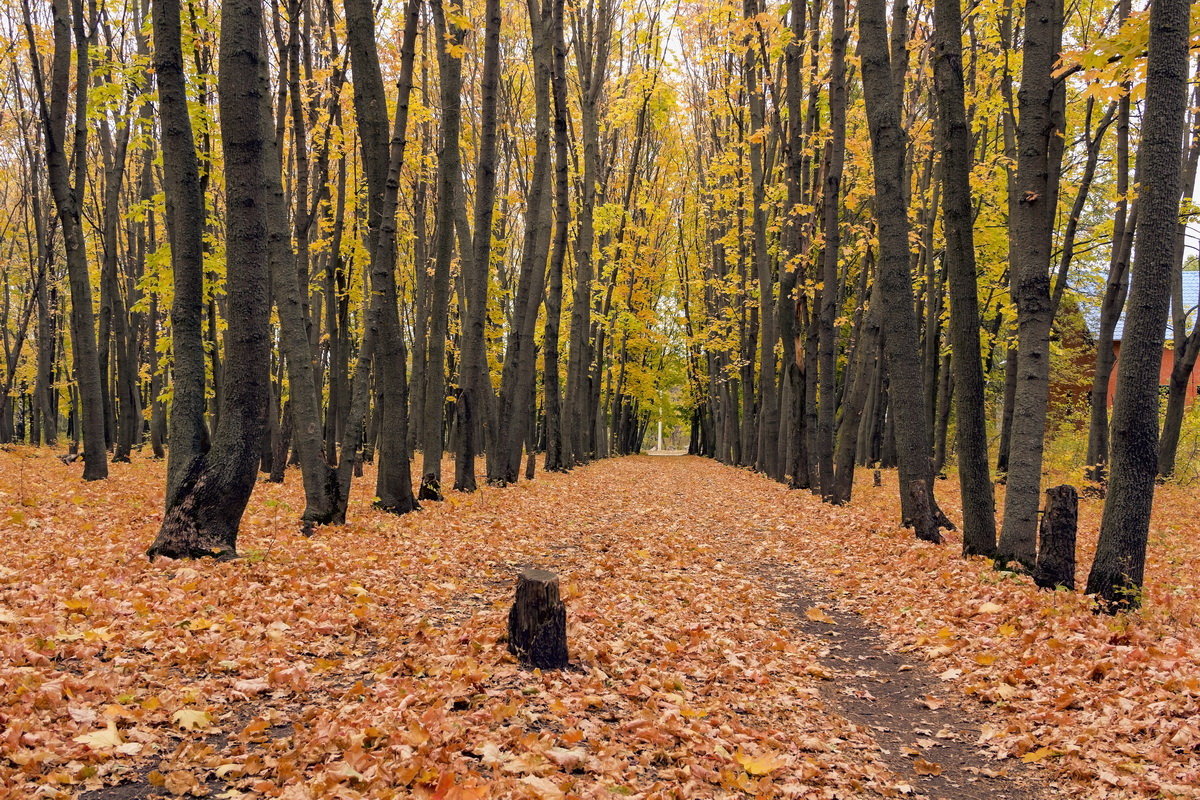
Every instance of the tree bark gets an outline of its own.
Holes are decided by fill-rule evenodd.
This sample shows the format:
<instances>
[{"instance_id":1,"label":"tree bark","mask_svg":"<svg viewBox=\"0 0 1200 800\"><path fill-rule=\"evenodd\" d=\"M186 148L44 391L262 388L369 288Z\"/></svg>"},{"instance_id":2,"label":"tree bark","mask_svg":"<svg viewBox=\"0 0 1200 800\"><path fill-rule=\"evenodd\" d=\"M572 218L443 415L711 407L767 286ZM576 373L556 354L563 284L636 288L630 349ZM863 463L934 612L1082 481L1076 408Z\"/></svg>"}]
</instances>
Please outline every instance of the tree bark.
<instances>
[{"instance_id":1,"label":"tree bark","mask_svg":"<svg viewBox=\"0 0 1200 800\"><path fill-rule=\"evenodd\" d=\"M1075 556L1078 510L1078 496L1074 487L1069 484L1046 489L1046 505L1040 525L1040 540L1036 565L1033 574L1034 581L1039 587L1053 590L1060 586L1073 590L1075 586Z\"/></svg>"},{"instance_id":2,"label":"tree bark","mask_svg":"<svg viewBox=\"0 0 1200 800\"><path fill-rule=\"evenodd\" d=\"M205 210L198 160L187 99L181 39L180 0L163 0L152 4L154 36L154 66L159 98L159 120L162 133L163 181L166 210L166 225L170 243L174 294L170 311L172 344L171 397L168 430L166 508L176 506L184 483L208 448L208 430L205 423L205 361L203 327L203 270Z\"/></svg>"},{"instance_id":3,"label":"tree bark","mask_svg":"<svg viewBox=\"0 0 1200 800\"><path fill-rule=\"evenodd\" d=\"M56 0L52 3L53 21L53 52L48 93L43 79L28 6L25 0L24 11L35 85L39 94L49 186L63 234L71 302L70 322L73 359L80 403L80 417L84 446L84 480L106 479L108 471L103 400L103 377L100 370L96 329L93 319L92 292L82 222L81 206L86 182L87 93L90 77L87 37L82 0ZM75 45L74 130L73 154L69 157L66 148L67 115L71 94L72 37Z\"/></svg>"},{"instance_id":4,"label":"tree bark","mask_svg":"<svg viewBox=\"0 0 1200 800\"><path fill-rule=\"evenodd\" d=\"M817 378L819 385L819 404L817 408L815 454L821 496L828 498L832 495L834 477L833 464L836 403L836 320L839 295L838 269L841 241L840 229L841 183L845 154L847 98L845 55L848 33L846 29L846 0L832 0L833 15L830 50L829 119L829 139L826 145L822 207L824 230L819 315L816 321L819 334L819 351L817 355ZM886 23L884 27L884 67L889 69L886 47ZM907 243L904 256L907 262Z\"/></svg>"},{"instance_id":5,"label":"tree bark","mask_svg":"<svg viewBox=\"0 0 1200 800\"><path fill-rule=\"evenodd\" d=\"M1062 90L1053 73L1061 51L1063 0L1026 0L1021 89L1018 100L1016 202L1009 227L1012 297L1017 309L1018 337L1015 368L1015 387L1003 523L997 547L997 565L1015 561L1028 570L1034 567L1043 454L1049 390L1049 338L1053 318L1049 270L1061 147L1054 142L1061 132L1055 109L1057 93Z\"/></svg>"},{"instance_id":6,"label":"tree bark","mask_svg":"<svg viewBox=\"0 0 1200 800\"><path fill-rule=\"evenodd\" d=\"M561 394L559 370L559 335L561 316L564 264L567 252L570 215L568 153L568 135L569 112L567 101L566 48L564 37L564 0L551 0L551 35L553 54L552 85L554 142L554 188L555 212L553 244L550 256L548 287L545 303L546 315L544 334L544 364L543 387L545 416L546 454L543 468L548 471L564 471L568 465L564 454Z\"/></svg>"},{"instance_id":7,"label":"tree bark","mask_svg":"<svg viewBox=\"0 0 1200 800\"><path fill-rule=\"evenodd\" d=\"M508 618L508 648L526 668L547 669L560 669L568 666L569 658L566 637L566 609L559 597L559 579L557 575L540 569L527 569L519 576L513 605Z\"/></svg>"},{"instance_id":8,"label":"tree bark","mask_svg":"<svg viewBox=\"0 0 1200 800\"><path fill-rule=\"evenodd\" d=\"M462 327L460 374L461 390L456 407L459 443L456 458L455 490L473 492L476 488L476 459L481 443L476 440L477 429L484 432L484 447L490 447L492 385L487 361L485 337L496 186L497 116L499 99L501 13L500 0L487 0L485 10L484 50L480 86L481 99L474 213L474 238L470 263L464 265L464 300L461 313Z\"/></svg>"},{"instance_id":9,"label":"tree bark","mask_svg":"<svg viewBox=\"0 0 1200 800\"><path fill-rule=\"evenodd\" d=\"M936 525L930 535L924 517L924 507L939 521L941 516L933 496L929 433L921 404L909 399L925 397L919 361L920 353L909 260L909 227L906 215L893 210L907 208L904 199L904 139L888 53L884 0L866 0L859 5L860 55L874 167L875 204L880 252L877 277L883 306L884 348L892 397L906 400L890 404L895 427L902 504L905 521L914 525L918 537L938 541ZM918 480L929 497L919 507L913 501Z\"/></svg>"},{"instance_id":10,"label":"tree bark","mask_svg":"<svg viewBox=\"0 0 1200 800\"><path fill-rule=\"evenodd\" d=\"M959 0L934 0L935 41L934 77L936 85L944 188L942 194L943 229L946 242L944 258L949 285L950 331L954 384L958 470L963 512L963 555L994 555L996 537L994 492L989 471L984 378L979 339L978 289L973 226L974 212L970 187L971 161L971 133L966 112L962 60L962 15Z\"/></svg>"},{"instance_id":11,"label":"tree bark","mask_svg":"<svg viewBox=\"0 0 1200 800\"><path fill-rule=\"evenodd\" d=\"M265 430L270 375L269 311L264 137L269 133L263 111L264 84L257 79L264 64L262 5L256 0L228 0L222 10L218 88L226 182L227 322L227 388L212 448L193 463L172 505L168 507L159 534L149 550L148 556L234 558L238 527L255 482L260 442Z\"/></svg>"},{"instance_id":12,"label":"tree bark","mask_svg":"<svg viewBox=\"0 0 1200 800\"><path fill-rule=\"evenodd\" d=\"M1182 186L1181 146L1187 101L1189 9L1187 0L1156 0L1151 4L1145 114L1139 164L1141 216L1136 236L1135 260L1113 412L1111 475L1105 501L1097 550L1088 580L1087 592L1098 596L1106 610L1113 611L1139 606L1157 467L1158 379L1169 300Z\"/></svg>"},{"instance_id":13,"label":"tree bark","mask_svg":"<svg viewBox=\"0 0 1200 800\"><path fill-rule=\"evenodd\" d=\"M368 411L371 362L375 362L381 398L379 455L376 485L376 506L393 513L406 513L419 507L413 494L408 440L407 355L399 321L395 275L395 222L411 85L411 68L407 70L410 79L399 81L395 124L389 145L386 103L376 44L373 12L370 0L345 0L348 41L354 78L354 104L368 193L369 296L366 327L356 366L347 423L342 442L338 473L342 519ZM410 0L408 13L413 15L417 0Z\"/></svg>"},{"instance_id":14,"label":"tree bark","mask_svg":"<svg viewBox=\"0 0 1200 800\"><path fill-rule=\"evenodd\" d=\"M435 220L434 261L429 301L429 327L424 374L424 385L416 388L424 392L423 417L421 421L422 478L419 500L442 500L440 488L446 401L446 351L449 311L450 270L454 252L455 203L466 202L458 193L461 159L459 139L461 119L462 59L452 48L461 47L466 32L444 14L442 0L430 0L438 45L437 49L440 78L441 119L441 146L438 159L438 187Z\"/></svg>"}]
</instances>

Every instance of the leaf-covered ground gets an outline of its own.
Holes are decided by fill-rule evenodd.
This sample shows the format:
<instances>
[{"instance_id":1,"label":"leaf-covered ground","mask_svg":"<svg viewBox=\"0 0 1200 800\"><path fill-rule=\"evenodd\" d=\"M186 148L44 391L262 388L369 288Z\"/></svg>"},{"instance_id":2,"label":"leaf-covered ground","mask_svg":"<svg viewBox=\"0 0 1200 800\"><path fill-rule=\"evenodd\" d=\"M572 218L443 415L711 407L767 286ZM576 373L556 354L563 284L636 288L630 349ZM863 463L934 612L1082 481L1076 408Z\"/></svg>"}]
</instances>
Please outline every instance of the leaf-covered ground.
<instances>
[{"instance_id":1,"label":"leaf-covered ground","mask_svg":"<svg viewBox=\"0 0 1200 800\"><path fill-rule=\"evenodd\" d=\"M1164 488L1154 529L1145 611L1113 619L1094 616L1077 595L1036 591L1028 581L958 557L956 541L940 547L918 543L895 526L894 487L861 485L854 505L836 509L752 474L696 458L617 459L505 489L486 488L398 519L369 509L371 478L358 481L351 525L303 538L292 532L302 501L298 479L257 488L242 529L241 560L228 563L147 561L143 554L160 521L162 463L114 464L110 481L90 484L44 451L0 453L0 796L67 797L120 784L128 797L153 792L234 798L741 797L861 798L913 796L913 773L886 764L868 730L838 715L819 638L802 632L769 578L774 570L814 581L809 597L825 596L880 627L891 647L941 676L937 702L955 703L981 723L980 766L996 772L1025 761L1048 797L1200 797L1200 528L1187 488ZM563 575L574 670L544 675L520 671L502 642L515 573L525 564L546 567ZM1087 500L1081 512L1081 563L1089 561L1099 503ZM952 484L940 482L943 505L957 517ZM938 768L914 752L914 773Z\"/></svg>"}]
</instances>

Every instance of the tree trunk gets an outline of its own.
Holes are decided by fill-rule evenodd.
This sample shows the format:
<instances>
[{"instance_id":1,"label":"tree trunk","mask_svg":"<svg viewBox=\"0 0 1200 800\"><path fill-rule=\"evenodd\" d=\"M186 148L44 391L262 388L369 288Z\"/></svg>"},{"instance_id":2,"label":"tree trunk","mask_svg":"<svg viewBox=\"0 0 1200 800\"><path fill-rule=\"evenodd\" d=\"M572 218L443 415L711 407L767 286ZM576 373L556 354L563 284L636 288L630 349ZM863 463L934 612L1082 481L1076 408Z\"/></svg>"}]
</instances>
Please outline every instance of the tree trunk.
<instances>
[{"instance_id":1,"label":"tree trunk","mask_svg":"<svg viewBox=\"0 0 1200 800\"><path fill-rule=\"evenodd\" d=\"M436 37L446 45L437 47L440 78L441 120L441 147L438 160L438 189L435 216L434 266L429 299L429 329L424 374L424 385L416 388L424 392L423 415L421 421L422 479L419 500L442 500L441 492L428 479L432 475L440 487L446 400L446 349L449 314L450 270L454 252L455 204L466 201L457 192L461 163L459 138L461 121L462 60L451 48L461 47L466 31L443 14L442 0L431 0Z\"/></svg>"},{"instance_id":2,"label":"tree trunk","mask_svg":"<svg viewBox=\"0 0 1200 800\"><path fill-rule=\"evenodd\" d=\"M171 403L168 424L168 448L166 508L178 504L180 491L209 445L205 418L205 360L203 330L203 239L205 227L204 201L186 91L181 40L180 0L164 0L152 4L154 35L154 66L159 98L159 114L162 133L163 181L166 209L166 226L170 242L174 294L170 313L172 342Z\"/></svg>"},{"instance_id":3,"label":"tree trunk","mask_svg":"<svg viewBox=\"0 0 1200 800\"><path fill-rule=\"evenodd\" d=\"M496 185L497 117L499 99L501 13L500 0L487 0L485 11L484 51L480 84L481 102L474 213L474 239L470 263L464 265L464 304L461 312L462 326L460 373L461 390L457 403L459 443L456 458L455 490L473 492L476 488L476 457L482 444L490 448L492 386L487 360L485 338ZM476 441L476 433L482 427L485 443Z\"/></svg>"},{"instance_id":4,"label":"tree trunk","mask_svg":"<svg viewBox=\"0 0 1200 800\"><path fill-rule=\"evenodd\" d=\"M85 460L83 476L85 480L105 479L108 473L103 397L103 376L100 369L96 330L93 320L92 293L82 222L81 205L86 183L87 94L90 76L88 55L89 43L85 28L82 0L53 0L53 51L50 86L46 93L27 4L25 20L35 84L39 88L49 184L63 234L71 302L70 316L72 351L79 397ZM72 35L75 41L74 133L73 154L69 157L66 149L67 116L71 85Z\"/></svg>"},{"instance_id":5,"label":"tree trunk","mask_svg":"<svg viewBox=\"0 0 1200 800\"><path fill-rule=\"evenodd\" d=\"M1158 377L1163 347L1163 333L1167 317L1182 185L1181 147L1187 101L1189 4L1186 0L1156 0L1151 6L1145 113L1139 163L1141 217L1136 235L1135 260L1113 410L1111 475L1106 496L1097 551L1088 580L1087 592L1098 596L1110 611L1139 606L1157 465Z\"/></svg>"},{"instance_id":6,"label":"tree trunk","mask_svg":"<svg viewBox=\"0 0 1200 800\"><path fill-rule=\"evenodd\" d=\"M959 0L934 0L935 71L942 163L942 215L946 244L944 258L949 287L951 344L954 382L958 470L963 512L963 555L994 555L996 537L994 492L989 471L984 378L979 339L980 322L970 182L971 168L971 132L966 113L962 60L962 15Z\"/></svg>"},{"instance_id":7,"label":"tree trunk","mask_svg":"<svg viewBox=\"0 0 1200 800\"><path fill-rule=\"evenodd\" d=\"M875 204L880 252L877 278L883 307L884 347L892 398L906 398L890 405L894 417L903 517L915 527L918 537L938 541L936 524L930 535L924 516L926 507L936 520L941 516L933 497L930 440L921 404L911 400L925 397L920 368L920 353L909 260L909 227L906 215L889 211L904 208L904 139L888 53L884 0L866 0L859 4L860 56L874 167ZM920 506L913 502L918 480L928 496Z\"/></svg>"},{"instance_id":8,"label":"tree trunk","mask_svg":"<svg viewBox=\"0 0 1200 800\"><path fill-rule=\"evenodd\" d=\"M276 453L276 468L281 476L287 457L287 445L294 443L304 484L306 505L301 517L302 530L310 533L312 526L338 521L338 482L324 451L319 400L317 390L313 351L309 340L307 314L307 265L300 267L301 257L292 249L281 172L280 143L273 138L274 131L269 129L264 145L266 218L268 227L268 255L274 302L279 318L281 349L287 368L291 396L284 411L281 438L285 445L282 453ZM264 117L269 119L271 111L269 97L264 96ZM298 205L305 206L307 199L298 198ZM300 283L301 271L305 277L304 289Z\"/></svg>"},{"instance_id":9,"label":"tree trunk","mask_svg":"<svg viewBox=\"0 0 1200 800\"><path fill-rule=\"evenodd\" d=\"M1174 361L1168 386L1168 401L1158 445L1158 475L1161 480L1174 474L1176 456L1185 409L1189 379L1200 355L1200 314L1187 335L1182 334L1187 328L1190 305L1195 299L1182 297L1182 274L1185 258L1187 223L1182 220L1177 226L1173 272L1172 304L1173 308ZM1184 207L1190 206L1200 158L1200 111L1194 111L1190 127L1190 142L1182 182ZM1194 90L1192 108L1200 106Z\"/></svg>"},{"instance_id":10,"label":"tree trunk","mask_svg":"<svg viewBox=\"0 0 1200 800\"><path fill-rule=\"evenodd\" d=\"M522 572L518 579L514 602L508 618L508 649L528 669L560 669L568 666L569 658L566 637L566 612L559 596L559 579L556 574L543 570L530 568Z\"/></svg>"},{"instance_id":11,"label":"tree trunk","mask_svg":"<svg viewBox=\"0 0 1200 800\"><path fill-rule=\"evenodd\" d=\"M488 452L488 481L500 484L516 483L520 470L522 445L526 434L528 402L533 392L536 362L535 329L546 280L546 264L550 238L551 136L550 105L552 58L550 35L550 0L529 0L529 12L533 44L534 90L536 113L534 130L535 152L526 205L525 237L514 305L515 312L506 350L498 415L495 453Z\"/></svg>"},{"instance_id":12,"label":"tree trunk","mask_svg":"<svg viewBox=\"0 0 1200 800\"><path fill-rule=\"evenodd\" d=\"M260 442L265 429L270 376L269 311L264 137L269 133L260 96L266 91L265 83L257 79L264 67L262 6L255 0L229 0L223 5L218 87L226 184L226 250L228 259L227 388L212 448L194 462L165 518L148 556L229 558L236 555L236 540L241 518L254 486Z\"/></svg>"},{"instance_id":13,"label":"tree trunk","mask_svg":"<svg viewBox=\"0 0 1200 800\"><path fill-rule=\"evenodd\" d=\"M567 104L566 48L563 31L565 10L563 0L551 0L552 26L553 67L551 78L554 106L554 187L555 215L553 245L550 257L548 288L545 302L544 359L543 391L545 400L546 452L544 469L548 471L562 471L568 467L564 455L559 368L559 339L563 286L563 271L567 252L570 215L568 155L568 134L569 111Z\"/></svg>"},{"instance_id":14,"label":"tree trunk","mask_svg":"<svg viewBox=\"0 0 1200 800\"><path fill-rule=\"evenodd\" d=\"M845 53L847 40L845 0L832 0L833 15L830 50L829 119L829 137L825 152L824 193L822 198L824 236L819 315L818 319L819 341L818 363L819 401L816 423L816 460L821 495L828 498L832 495L834 478L833 461L836 403L836 321L839 296L838 269L841 241L840 229L841 183L845 154L847 99ZM887 69L886 26L883 32L885 41L884 60ZM907 261L907 243L904 255Z\"/></svg>"},{"instance_id":15,"label":"tree trunk","mask_svg":"<svg viewBox=\"0 0 1200 800\"><path fill-rule=\"evenodd\" d=\"M345 0L348 42L354 76L354 104L369 196L368 243L371 296L368 302L366 327L356 366L351 400L338 469L340 515L343 519L356 457L366 421L370 395L370 366L375 362L381 398L379 455L376 485L376 506L391 513L406 513L419 507L413 495L408 440L407 354L399 322L395 273L395 231L400 169L403 159L411 78L398 82L397 112L389 146L386 103L376 44L373 13L370 0Z\"/></svg>"},{"instance_id":16,"label":"tree trunk","mask_svg":"<svg viewBox=\"0 0 1200 800\"><path fill-rule=\"evenodd\" d=\"M1048 404L1050 359L1049 339L1053 315L1050 293L1049 270L1061 147L1054 144L1062 123L1055 113L1056 94L1063 89L1053 74L1061 49L1063 0L1027 0L1025 7L1025 31L1017 133L1016 203L1009 226L1012 297L1017 309L1018 336L1015 369L1015 387L1003 523L997 547L997 565L1015 561L1028 570L1034 567L1044 441Z\"/></svg>"}]
</instances>

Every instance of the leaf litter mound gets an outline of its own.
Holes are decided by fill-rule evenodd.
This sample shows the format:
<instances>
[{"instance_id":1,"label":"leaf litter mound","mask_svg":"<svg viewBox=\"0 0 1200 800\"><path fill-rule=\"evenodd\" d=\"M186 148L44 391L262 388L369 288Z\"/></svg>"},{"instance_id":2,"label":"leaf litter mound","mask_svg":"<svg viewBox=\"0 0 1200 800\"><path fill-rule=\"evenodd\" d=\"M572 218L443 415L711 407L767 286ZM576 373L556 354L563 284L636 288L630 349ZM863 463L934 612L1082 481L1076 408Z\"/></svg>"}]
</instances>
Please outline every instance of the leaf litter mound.
<instances>
[{"instance_id":1,"label":"leaf litter mound","mask_svg":"<svg viewBox=\"0 0 1200 800\"><path fill-rule=\"evenodd\" d=\"M612 460L505 489L487 488L400 518L369 510L371 476L357 482L351 524L304 539L293 532L303 498L297 474L282 485L260 484L246 515L237 562L147 562L143 554L160 521L163 465L145 460L114 466L112 480L90 484L42 451L0 453L0 519L8 545L0 556L0 796L13 797L207 796L225 798L749 797L856 798L915 796L915 777L938 766L914 757L912 774L888 766L868 728L845 719L822 687L831 676L820 664L825 642L799 631L783 597L755 576L765 563L798 569L849 609L880 626L893 649L929 663L952 697L983 720L981 745L999 766L1018 758L1045 772L1064 795L1091 797L1197 797L1197 641L1194 524L1181 513L1169 533L1159 524L1145 612L1113 620L1094 617L1075 595L1038 593L1026 579L994 573L984 561L961 561L953 548L918 544L895 527L894 488L862 488L857 505L835 509L749 473L693 458ZM531 564L562 574L573 669L543 674L522 671L506 651L504 627L515 575Z\"/></svg>"}]
</instances>

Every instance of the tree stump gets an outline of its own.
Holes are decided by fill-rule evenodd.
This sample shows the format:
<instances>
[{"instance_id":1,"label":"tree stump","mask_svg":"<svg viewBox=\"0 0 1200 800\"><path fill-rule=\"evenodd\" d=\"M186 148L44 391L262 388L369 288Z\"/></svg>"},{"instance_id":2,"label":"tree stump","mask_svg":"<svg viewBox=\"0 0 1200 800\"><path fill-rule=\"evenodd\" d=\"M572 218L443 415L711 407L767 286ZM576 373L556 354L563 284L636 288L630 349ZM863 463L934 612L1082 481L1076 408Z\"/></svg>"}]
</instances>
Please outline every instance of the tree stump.
<instances>
[{"instance_id":1,"label":"tree stump","mask_svg":"<svg viewBox=\"0 0 1200 800\"><path fill-rule=\"evenodd\" d=\"M873 486L878 487L882 487L882 477L880 468L873 471Z\"/></svg>"},{"instance_id":2,"label":"tree stump","mask_svg":"<svg viewBox=\"0 0 1200 800\"><path fill-rule=\"evenodd\" d=\"M924 480L915 480L910 483L908 488L913 516L910 522L918 539L937 544L942 542L938 524L930 504L930 494L928 486Z\"/></svg>"},{"instance_id":3,"label":"tree stump","mask_svg":"<svg viewBox=\"0 0 1200 800\"><path fill-rule=\"evenodd\" d=\"M1060 485L1046 490L1047 501L1040 525L1040 540L1033 577L1039 587L1053 590L1059 586L1074 590L1076 537L1078 508L1078 493L1072 485Z\"/></svg>"},{"instance_id":4,"label":"tree stump","mask_svg":"<svg viewBox=\"0 0 1200 800\"><path fill-rule=\"evenodd\" d=\"M444 499L440 489L440 481L435 473L430 472L425 474L422 478L418 494L418 500L427 500L435 502L440 502Z\"/></svg>"},{"instance_id":5,"label":"tree stump","mask_svg":"<svg viewBox=\"0 0 1200 800\"><path fill-rule=\"evenodd\" d=\"M559 597L559 579L556 574L543 570L530 568L522 572L517 583L514 603L508 618L508 648L526 668L558 669L568 666L565 607Z\"/></svg>"}]
</instances>

